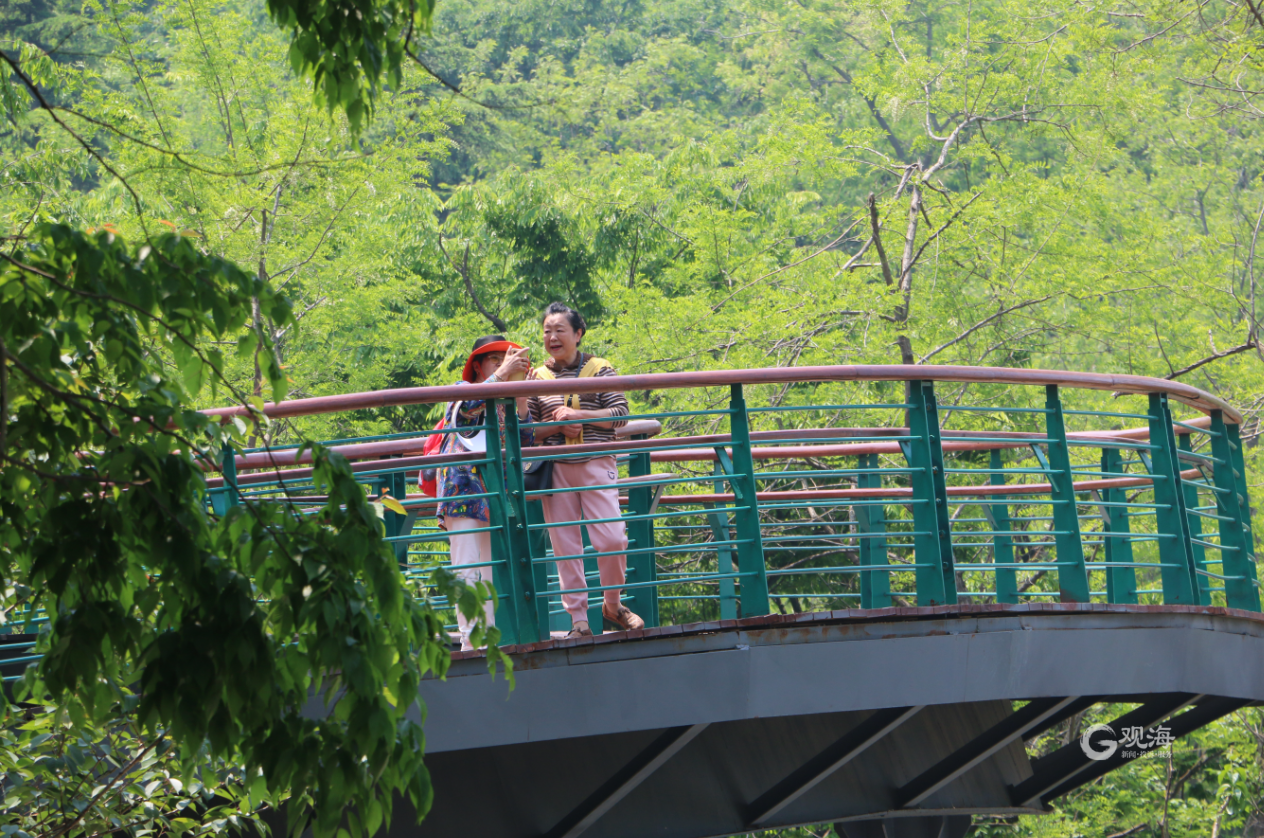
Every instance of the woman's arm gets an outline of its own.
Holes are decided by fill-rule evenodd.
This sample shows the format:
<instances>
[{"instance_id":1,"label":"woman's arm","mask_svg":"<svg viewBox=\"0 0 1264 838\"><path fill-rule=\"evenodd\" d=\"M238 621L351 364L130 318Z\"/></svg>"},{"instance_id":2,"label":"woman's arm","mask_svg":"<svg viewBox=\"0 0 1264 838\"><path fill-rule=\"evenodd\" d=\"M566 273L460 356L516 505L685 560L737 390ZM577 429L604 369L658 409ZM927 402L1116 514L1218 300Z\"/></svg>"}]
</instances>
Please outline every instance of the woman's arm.
<instances>
[{"instance_id":1,"label":"woman's arm","mask_svg":"<svg viewBox=\"0 0 1264 838\"><path fill-rule=\"evenodd\" d=\"M546 421L552 421L544 419L544 406L540 397L529 397L527 401L529 420L533 423L540 423ZM546 427L532 427L534 444L539 445L545 440L561 432L561 426L550 426Z\"/></svg>"},{"instance_id":2,"label":"woman's arm","mask_svg":"<svg viewBox=\"0 0 1264 838\"><path fill-rule=\"evenodd\" d=\"M452 426L458 427L479 425L483 423L483 411L485 407L485 401L480 399L462 400L449 403L445 411L445 416L450 418ZM468 386L468 382L458 381L457 386ZM468 438L472 432L462 431L462 435Z\"/></svg>"},{"instance_id":3,"label":"woman's arm","mask_svg":"<svg viewBox=\"0 0 1264 838\"><path fill-rule=\"evenodd\" d=\"M597 394L597 400L602 406L597 409L589 410L585 409L563 408L556 412L555 418L557 421L574 420L603 429L619 428L626 422L619 419L630 414L626 397L623 392L603 392ZM597 374L601 377L617 374L613 368L607 367Z\"/></svg>"},{"instance_id":4,"label":"woman's arm","mask_svg":"<svg viewBox=\"0 0 1264 838\"><path fill-rule=\"evenodd\" d=\"M613 409L607 408L595 410L586 410L563 407L555 411L555 421L573 420L583 424L591 424L596 427L606 429L619 426L621 423L611 421L607 422L593 421L597 420L610 419L620 415L626 415L626 413L616 413Z\"/></svg>"}]
</instances>

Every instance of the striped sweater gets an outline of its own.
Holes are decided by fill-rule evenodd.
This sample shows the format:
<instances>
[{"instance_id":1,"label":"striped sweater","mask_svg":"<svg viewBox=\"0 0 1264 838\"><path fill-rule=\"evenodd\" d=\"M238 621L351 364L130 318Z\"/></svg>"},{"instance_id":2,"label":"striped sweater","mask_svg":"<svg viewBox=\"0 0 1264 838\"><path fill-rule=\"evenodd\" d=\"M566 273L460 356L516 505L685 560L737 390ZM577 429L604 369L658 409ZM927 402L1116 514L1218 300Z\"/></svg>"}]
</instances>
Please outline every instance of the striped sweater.
<instances>
[{"instance_id":1,"label":"striped sweater","mask_svg":"<svg viewBox=\"0 0 1264 838\"><path fill-rule=\"evenodd\" d=\"M612 416L629 416L628 403L624 392L595 392L579 394L581 410L610 410ZM567 397L561 395L532 397L527 401L532 422L542 422L553 421L553 411L564 405ZM583 443L609 442L615 440L615 429L627 423L615 419L609 428L598 427L591 423L584 423ZM584 365L593 356L579 351L574 365L559 369L549 366L556 379L576 379ZM542 441L543 446L564 446L564 437L560 432ZM617 375L617 371L611 367L605 367L593 377L605 377ZM567 459L567 462L581 462L594 458Z\"/></svg>"}]
</instances>

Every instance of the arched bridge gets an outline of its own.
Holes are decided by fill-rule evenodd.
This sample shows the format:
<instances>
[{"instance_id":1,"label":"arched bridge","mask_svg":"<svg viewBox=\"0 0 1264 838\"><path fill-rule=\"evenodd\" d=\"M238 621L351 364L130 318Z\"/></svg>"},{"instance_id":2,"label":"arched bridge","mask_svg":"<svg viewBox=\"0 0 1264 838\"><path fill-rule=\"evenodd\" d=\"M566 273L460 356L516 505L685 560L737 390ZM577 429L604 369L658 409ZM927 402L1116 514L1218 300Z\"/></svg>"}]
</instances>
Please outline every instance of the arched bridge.
<instances>
[{"instance_id":1,"label":"arched bridge","mask_svg":"<svg viewBox=\"0 0 1264 838\"><path fill-rule=\"evenodd\" d=\"M410 489L420 467L460 461L480 465L487 483L499 625L515 659L517 688L489 677L480 653L459 653L446 681L426 684L429 763L436 778L436 807L419 829L400 813L391 832L403 835L553 836L713 836L792 824L833 821L845 837L963 835L973 814L1039 812L1067 792L1249 703L1264 700L1264 641L1239 413L1210 394L1172 381L1086 373L928 366L840 366L680 373L413 389L295 401L267 407L271 416L292 417L374 407L620 389L644 406L614 442L547 449L520 448L512 426L503 451L423 457L424 432L336 442L366 484L404 500L407 514L384 513L389 536L410 576L421 581L447 559L446 534L433 525L434 501ZM630 543L624 601L647 621L645 630L566 640L557 574L537 496L522 486L524 462L599 453L615 454ZM293 448L227 453L212 502L221 508L249 496L311 498L309 462ZM1027 743L1094 705L1112 705L1112 728L1035 755ZM590 593L602 591L591 547L584 552ZM495 411L489 411L488 438L497 439Z\"/></svg>"}]
</instances>

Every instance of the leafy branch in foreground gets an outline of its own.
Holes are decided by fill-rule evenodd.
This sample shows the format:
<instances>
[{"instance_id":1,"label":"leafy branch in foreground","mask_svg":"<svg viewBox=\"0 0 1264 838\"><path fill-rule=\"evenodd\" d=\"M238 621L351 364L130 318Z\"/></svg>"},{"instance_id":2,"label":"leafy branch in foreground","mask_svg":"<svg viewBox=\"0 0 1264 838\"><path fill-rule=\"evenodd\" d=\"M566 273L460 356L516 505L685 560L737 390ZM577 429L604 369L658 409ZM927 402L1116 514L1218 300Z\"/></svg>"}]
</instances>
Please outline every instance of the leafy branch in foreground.
<instances>
[{"instance_id":1,"label":"leafy branch in foreground","mask_svg":"<svg viewBox=\"0 0 1264 838\"><path fill-rule=\"evenodd\" d=\"M406 48L413 36L428 31L435 4L435 0L371 0L367 3L348 0L267 0L268 12L278 26L292 35L289 53L294 71L313 78L316 103L331 111L336 108L344 111L355 134L372 114L383 76L396 88L400 85Z\"/></svg>"},{"instance_id":2,"label":"leafy branch in foreground","mask_svg":"<svg viewBox=\"0 0 1264 838\"><path fill-rule=\"evenodd\" d=\"M104 725L73 725L64 713L51 706L7 707L0 731L0 773L4 776L5 792L0 811L7 822L2 831L6 838L61 838L72 835L94 838L120 834L139 836L150 834L199 838L231 832L248 836L251 827L264 832L257 813L267 804L261 783L250 784L242 770L202 752L191 754L192 759L182 765L171 740L161 733L145 735L128 719L136 698L127 693L113 708L114 718Z\"/></svg>"},{"instance_id":3,"label":"leafy branch in foreground","mask_svg":"<svg viewBox=\"0 0 1264 838\"><path fill-rule=\"evenodd\" d=\"M153 750L166 741L187 766L201 753L252 778L251 796L290 800L291 826L330 836L345 822L354 834L374 832L390 819L393 794L403 793L423 816L432 797L420 725L406 718L428 671L442 677L450 659L442 620L429 603L410 594L372 506L342 456L314 446L314 482L328 499L313 515L274 501L246 501L217 518L208 508L205 469L225 445L239 444L247 423L218 425L188 406L205 387L227 386L218 345L235 339L238 353L256 357L275 394L284 393L284 379L264 331L251 327L252 308L282 327L293 320L287 300L230 262L203 254L186 238L167 233L134 251L108 230L90 236L63 226L42 225L0 263L0 406L6 430L0 451L0 585L12 593L0 605L5 619L48 620L36 650L45 654L19 685L27 700L58 707L56 716L95 741L125 721ZM489 590L468 591L451 575L439 575L439 591L474 612ZM76 811L62 806L60 835L88 835ZM329 712L322 718L307 718L302 710L317 695ZM497 631L487 628L491 666L507 662L496 649Z\"/></svg>"}]
</instances>

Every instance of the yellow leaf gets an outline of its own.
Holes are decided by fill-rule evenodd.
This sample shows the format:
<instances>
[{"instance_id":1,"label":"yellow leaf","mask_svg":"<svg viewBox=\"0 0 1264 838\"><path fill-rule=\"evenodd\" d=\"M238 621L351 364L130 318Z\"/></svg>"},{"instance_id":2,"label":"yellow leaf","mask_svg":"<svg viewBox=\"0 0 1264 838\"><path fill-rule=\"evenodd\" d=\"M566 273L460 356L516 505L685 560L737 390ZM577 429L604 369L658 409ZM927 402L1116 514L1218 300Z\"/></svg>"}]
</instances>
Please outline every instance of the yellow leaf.
<instances>
[{"instance_id":1,"label":"yellow leaf","mask_svg":"<svg viewBox=\"0 0 1264 838\"><path fill-rule=\"evenodd\" d=\"M381 496L380 501L386 508L398 514L404 515L408 514L400 502L389 495L385 494Z\"/></svg>"}]
</instances>

